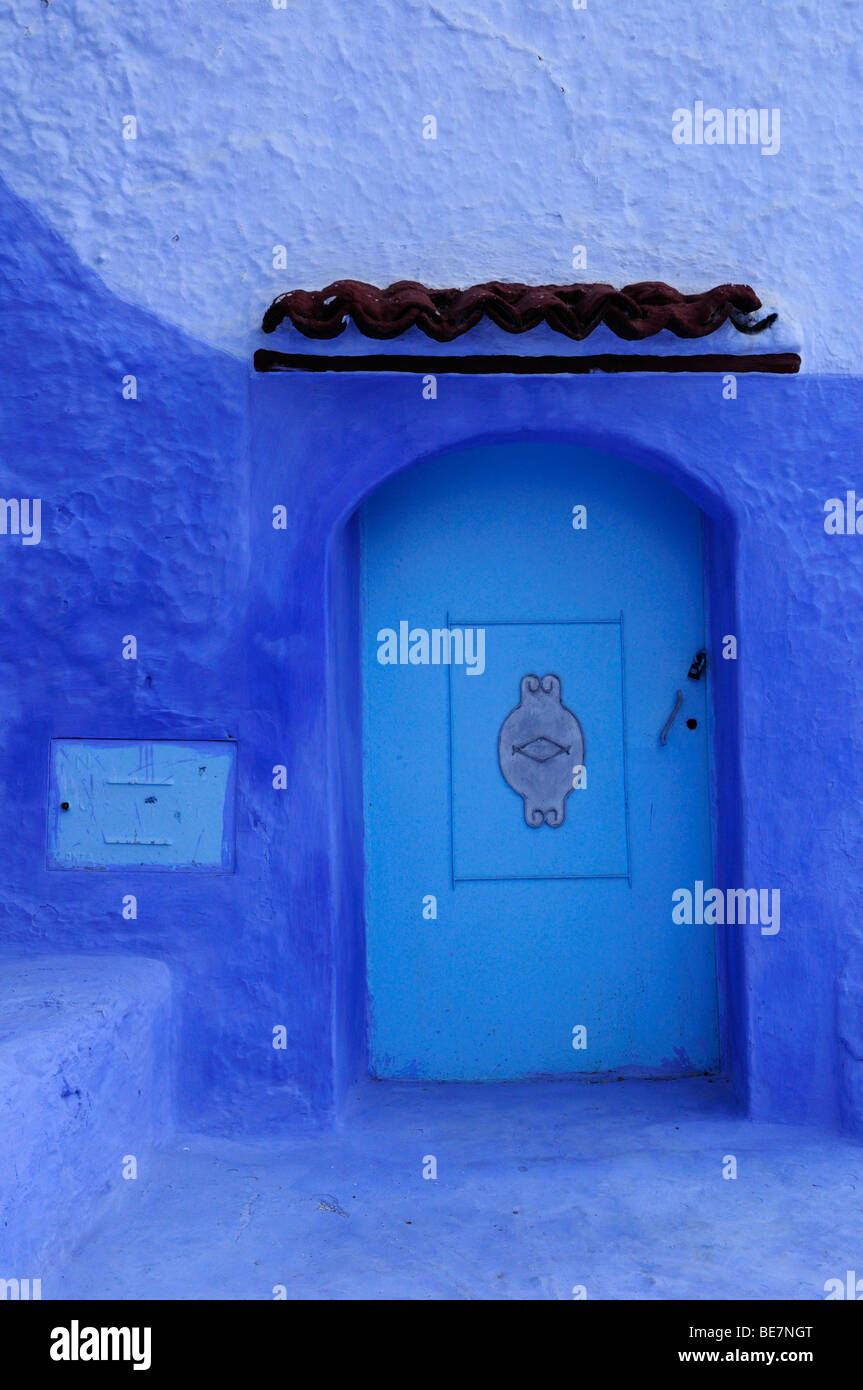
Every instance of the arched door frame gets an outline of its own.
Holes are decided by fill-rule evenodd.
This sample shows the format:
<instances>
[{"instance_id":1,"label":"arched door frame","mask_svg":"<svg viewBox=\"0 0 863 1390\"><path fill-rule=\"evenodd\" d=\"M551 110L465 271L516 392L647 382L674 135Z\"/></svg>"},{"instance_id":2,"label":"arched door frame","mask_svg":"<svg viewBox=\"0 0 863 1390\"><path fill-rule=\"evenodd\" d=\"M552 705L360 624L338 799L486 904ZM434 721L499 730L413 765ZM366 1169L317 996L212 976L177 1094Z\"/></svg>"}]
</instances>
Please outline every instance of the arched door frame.
<instances>
[{"instance_id":1,"label":"arched door frame","mask_svg":"<svg viewBox=\"0 0 863 1390\"><path fill-rule=\"evenodd\" d=\"M655 448L631 431L583 422L565 428L525 420L522 427L486 430L479 419L478 428L440 431L448 436L421 453L392 446L345 475L333 496L327 555L327 686L328 742L331 760L330 787L331 862L334 868L333 993L333 1068L336 1111L353 1080L367 1069L362 794L362 741L360 715L358 574L359 570L358 509L376 489L405 468L433 467L435 460L459 451L496 444L545 443L596 450L644 468L673 484L700 508L703 517L705 602L710 656L711 774L715 875L717 887L742 884L744 834L738 738L738 690L733 663L721 661L722 637L736 631L736 527L729 501L699 471L695 456ZM723 1074L728 1078L741 1105L747 1107L746 941L739 930L717 933L717 977Z\"/></svg>"}]
</instances>

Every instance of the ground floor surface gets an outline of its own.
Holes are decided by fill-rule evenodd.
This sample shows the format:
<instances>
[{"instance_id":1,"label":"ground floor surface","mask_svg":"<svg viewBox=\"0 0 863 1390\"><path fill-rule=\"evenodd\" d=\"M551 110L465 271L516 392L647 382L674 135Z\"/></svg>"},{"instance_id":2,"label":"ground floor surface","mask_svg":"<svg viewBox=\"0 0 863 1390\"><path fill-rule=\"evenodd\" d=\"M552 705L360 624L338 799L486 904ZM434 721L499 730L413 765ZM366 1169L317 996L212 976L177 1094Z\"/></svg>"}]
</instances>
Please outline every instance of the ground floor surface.
<instances>
[{"instance_id":1,"label":"ground floor surface","mask_svg":"<svg viewBox=\"0 0 863 1390\"><path fill-rule=\"evenodd\" d=\"M196 1299L570 1299L582 1289L588 1299L824 1299L826 1282L863 1268L863 1145L816 1129L750 1123L732 1108L726 1081L699 1080L482 1084L363 1083L341 1123L331 1130L232 1140L193 1134L177 1137L136 1180L129 1180L62 1269L45 1273L43 1298Z\"/></svg>"}]
</instances>

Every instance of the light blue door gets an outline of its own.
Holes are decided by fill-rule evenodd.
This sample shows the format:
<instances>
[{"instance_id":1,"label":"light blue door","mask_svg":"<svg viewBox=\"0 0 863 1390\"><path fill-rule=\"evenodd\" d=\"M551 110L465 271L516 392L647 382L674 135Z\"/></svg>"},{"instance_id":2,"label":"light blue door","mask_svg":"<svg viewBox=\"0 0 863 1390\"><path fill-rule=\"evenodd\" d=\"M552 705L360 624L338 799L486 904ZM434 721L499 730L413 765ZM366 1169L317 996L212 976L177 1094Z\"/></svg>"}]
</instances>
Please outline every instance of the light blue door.
<instances>
[{"instance_id":1,"label":"light blue door","mask_svg":"<svg viewBox=\"0 0 863 1390\"><path fill-rule=\"evenodd\" d=\"M706 683L687 678L692 659L705 645L700 513L683 495L644 470L587 450L544 445L507 445L471 450L402 473L375 493L361 511L367 948L373 1074L383 1077L494 1079L593 1072L675 1075L717 1070L718 1038L713 928L672 923L673 890L712 881ZM662 744L659 737L681 690L684 700Z\"/></svg>"}]
</instances>

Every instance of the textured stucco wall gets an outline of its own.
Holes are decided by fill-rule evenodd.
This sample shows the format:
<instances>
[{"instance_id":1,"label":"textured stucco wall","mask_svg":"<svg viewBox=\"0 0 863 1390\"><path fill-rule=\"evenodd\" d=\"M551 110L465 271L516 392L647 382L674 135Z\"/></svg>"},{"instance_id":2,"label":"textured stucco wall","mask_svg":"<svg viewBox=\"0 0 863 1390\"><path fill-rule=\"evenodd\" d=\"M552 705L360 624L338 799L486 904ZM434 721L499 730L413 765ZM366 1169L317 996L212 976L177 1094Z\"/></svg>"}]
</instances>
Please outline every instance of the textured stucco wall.
<instances>
[{"instance_id":1,"label":"textured stucco wall","mask_svg":"<svg viewBox=\"0 0 863 1390\"><path fill-rule=\"evenodd\" d=\"M0 795L11 813L0 882L0 937L3 945L54 952L115 950L165 959L175 978L181 1033L179 1099L182 1110L215 1118L232 1093L241 1111L245 1093L270 1075L280 1117L315 1098L315 1080L294 1051L288 1067L271 1046L272 1026L284 1021L284 981L297 978L306 943L275 927L287 911L282 884L269 872L272 826L264 823L260 809L279 742L268 690L257 676L258 651L283 642L277 626L248 640L248 370L232 358L203 348L141 311L119 304L54 234L0 188L0 277L5 301L14 306L13 349L0 364L0 496L44 500L41 544L25 547L17 536L0 536ZM46 870L46 795L50 738L83 737L238 739L240 756L237 788L239 874L200 876ZM329 1016L326 980L292 1004L289 1028L299 1036L316 1036ZM138 895L138 919L122 918L122 895ZM256 1091L255 1115L267 1120L267 1080ZM138 660L122 660L126 633L138 637ZM123 400L122 379L134 373L138 399Z\"/></svg>"},{"instance_id":2,"label":"textured stucco wall","mask_svg":"<svg viewBox=\"0 0 863 1390\"><path fill-rule=\"evenodd\" d=\"M20 195L34 204L121 299L143 306L216 346L244 355L263 306L277 291L351 276L381 283L408 277L436 284L467 284L491 278L560 283L575 278L623 283L658 277L689 291L725 281L747 281L782 300L805 324L809 370L851 370L860 356L862 328L848 307L863 245L859 208L863 162L863 10L856 0L800 0L780 5L763 0L592 0L580 11L568 0L383 0L356 6L341 0L237 0L101 0L1 0L3 36L1 174ZM671 139L672 113L701 99L707 106L779 108L781 140L776 156L752 147L676 146ZM572 246L587 247L587 270L572 270ZM137 140L121 138L126 115L138 117ZM275 245L287 247L287 270L272 268ZM422 139L426 115L437 118L437 140Z\"/></svg>"},{"instance_id":3,"label":"textured stucco wall","mask_svg":"<svg viewBox=\"0 0 863 1390\"><path fill-rule=\"evenodd\" d=\"M440 378L438 401L424 402L416 378L264 376L253 382L252 550L259 558L252 581L265 627L284 620L292 638L272 666L269 681L306 698L284 706L289 742L297 751L282 817L314 842L323 837L330 803L314 757L305 754L324 737L325 648L313 637L327 625L320 565L328 535L371 489L399 468L474 441L497 437L569 440L617 454L656 470L682 487L713 520L711 675L717 722L716 773L719 808L717 882L780 889L783 924L775 937L737 926L719 932L722 1023L727 1064L755 1116L863 1125L860 1103L863 1044L861 898L863 863L861 695L854 654L861 639L860 602L863 568L859 537L825 534L823 502L854 486L855 442L863 403L860 382L756 377L741 380L738 400L722 401L720 379L686 374L672 377L589 377L576 379ZM316 921L317 894L294 878L294 920ZM272 531L269 509L283 497L291 497L296 524L292 533ZM736 663L718 660L722 633L736 633L741 648ZM336 942L354 926L334 918ZM348 719L345 701L330 717ZM341 747L351 744L345 721Z\"/></svg>"},{"instance_id":4,"label":"textured stucco wall","mask_svg":"<svg viewBox=\"0 0 863 1390\"><path fill-rule=\"evenodd\" d=\"M845 311L859 254L859 6L763 4L566 6L330 5L99 6L17 1L0 7L11 56L0 72L7 89L0 194L3 351L0 355L0 495L43 498L43 543L30 548L0 536L0 795L9 811L0 900L2 946L27 951L127 952L165 961L176 986L180 1110L194 1124L264 1126L331 1105L353 1076L362 1051L362 943L356 920L359 867L351 532L334 549L327 609L326 544L368 490L398 467L490 432L538 430L615 450L679 481L732 536L742 650L725 736L733 760L739 719L741 774L726 827L747 882L783 890L782 933L749 943L727 961L737 1074L748 1078L754 1113L862 1124L863 939L859 922L863 745L857 662L863 569L856 538L824 535L822 502L855 486L862 400L856 372L861 332ZM588 245L587 278L665 278L687 288L738 278L780 295L805 327L807 380L742 379L738 401L723 402L714 378L448 381L436 403L422 403L412 378L250 378L247 356L262 309L277 290L346 275L463 283L492 276L567 281L573 242ZM220 877L51 874L45 869L45 789L51 736L238 739L237 874ZM670 141L671 110L697 99L782 108L782 150L678 148ZM290 791L272 793L273 764L289 766ZM271 506L289 504L289 531L272 531ZM138 141L122 141L121 116L138 112ZM138 920L121 918L122 893L138 892ZM139 661L121 661L121 638L138 635ZM424 114L438 115L438 141L421 140ZM138 375L139 399L122 400L122 376ZM273 244L288 245L288 271L272 269ZM328 629L344 669L325 663ZM284 1053L270 1045L275 1024L289 1033Z\"/></svg>"},{"instance_id":5,"label":"textured stucco wall","mask_svg":"<svg viewBox=\"0 0 863 1390\"><path fill-rule=\"evenodd\" d=\"M137 958L120 959L114 956L31 956L0 960L0 1264L5 1278L43 1278L42 1297L52 1297L57 1262L68 1255L109 1196L128 1214L138 1186L128 1159L136 1160L136 1178L148 1177L154 1149L165 1141L171 1116L169 1050L171 1031L170 976L161 962Z\"/></svg>"}]
</instances>

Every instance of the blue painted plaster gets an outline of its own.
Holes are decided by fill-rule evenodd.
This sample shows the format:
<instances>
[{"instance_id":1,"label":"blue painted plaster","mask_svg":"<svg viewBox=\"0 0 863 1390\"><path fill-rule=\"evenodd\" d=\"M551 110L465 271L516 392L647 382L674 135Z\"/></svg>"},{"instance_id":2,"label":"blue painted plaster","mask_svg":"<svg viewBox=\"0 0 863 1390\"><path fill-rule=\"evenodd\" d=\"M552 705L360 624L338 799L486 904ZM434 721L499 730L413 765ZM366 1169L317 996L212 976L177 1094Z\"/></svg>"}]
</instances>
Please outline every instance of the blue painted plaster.
<instances>
[{"instance_id":1,"label":"blue painted plaster","mask_svg":"<svg viewBox=\"0 0 863 1390\"><path fill-rule=\"evenodd\" d=\"M860 638L863 567L855 538L824 534L823 501L859 484L854 464L863 393L856 379L741 377L737 401L724 401L716 377L441 380L438 400L425 402L411 377L260 376L115 298L18 199L2 194L4 296L16 315L15 350L0 357L2 495L43 497L43 542L27 547L7 535L0 546L4 601L0 659L4 705L0 794L17 812L0 895L4 944L29 951L113 951L161 958L173 973L181 1041L177 1101L188 1122L223 1129L276 1127L291 1117L327 1115L365 1064L361 819L356 660L356 508L379 483L403 468L476 442L528 438L600 448L654 470L680 487L707 515L712 650L726 631L739 635L740 660L713 663L718 860L727 883L777 886L783 893L782 931L772 939L728 929L719 939L724 1056L738 1093L757 1116L863 1126L860 895L861 695L852 651ZM69 736L237 740L237 872L201 883L193 876L49 875L44 858L49 739ZM122 400L121 379L131 369L139 376L139 400ZM137 662L121 660L122 637L132 631L140 638ZM121 889L139 895L137 920L121 917ZM288 530L273 530L272 507L288 506ZM287 790L272 790L275 764L288 767ZM287 1048L271 1047L276 1025L287 1028Z\"/></svg>"},{"instance_id":2,"label":"blue painted plaster","mask_svg":"<svg viewBox=\"0 0 863 1390\"><path fill-rule=\"evenodd\" d=\"M6 56L0 79L5 119L0 171L15 191L37 208L120 299L146 308L213 345L247 357L262 308L278 291L350 276L384 284L402 277L455 286L496 278L539 283L663 279L690 291L726 281L748 281L780 301L805 324L809 366L816 371L853 371L863 348L863 324L848 307L863 234L858 213L863 165L860 65L863 13L855 0L800 0L783 6L746 1L592 0L576 11L570 0L377 0L371 7L319 0L314 5L248 0L202 6L198 0L72 4L70 0L3 0L0 12ZM672 114L699 101L721 108L780 109L779 153L765 157L757 147L675 145ZM137 117L137 139L121 135L125 116ZM427 115L437 119L437 139L422 138ZM586 265L573 271L575 245L585 247ZM281 245L287 269L275 269L273 250Z\"/></svg>"},{"instance_id":3,"label":"blue painted plaster","mask_svg":"<svg viewBox=\"0 0 863 1390\"><path fill-rule=\"evenodd\" d=\"M351 1098L344 1128L330 1134L261 1141L179 1135L136 1184L126 1183L116 1205L44 1281L44 1298L202 1299L451 1299L508 1300L637 1299L824 1300L830 1279L846 1287L848 1270L859 1272L859 1191L863 1158L859 1144L792 1125L755 1125L729 1107L726 1083L701 1081L588 1084L560 1082L488 1086L376 1083ZM727 1155L737 1158L737 1180L722 1180ZM436 1178L423 1178L428 1156L436 1158Z\"/></svg>"},{"instance_id":4,"label":"blue painted plaster","mask_svg":"<svg viewBox=\"0 0 863 1390\"><path fill-rule=\"evenodd\" d=\"M130 1157L144 1176L151 1167L155 1150L166 1142L172 1117L171 1058L173 1016L170 973L160 961L112 955L0 956L0 1278L39 1279L67 1258L82 1233L133 1180Z\"/></svg>"},{"instance_id":5,"label":"blue painted plaster","mask_svg":"<svg viewBox=\"0 0 863 1390\"><path fill-rule=\"evenodd\" d=\"M857 1072L852 1045L840 1045L837 1020L840 980L853 979L861 947L857 919L860 773L848 749L856 746L860 699L848 645L858 638L861 567L853 539L825 535L822 502L853 483L853 442L861 391L856 381L751 378L734 402L722 400L719 380L709 377L549 380L492 379L445 381L436 402L423 401L415 378L262 378L253 384L255 456L253 471L253 544L262 547L252 581L261 591L269 626L287 611L292 633L324 630L323 586L309 559L322 554L329 536L381 479L414 462L466 444L500 439L552 439L602 448L655 470L681 487L707 513L711 651L718 653L724 633L738 635L739 660L713 663L718 882L777 886L783 894L783 926L776 938L726 928L719 940L724 1044L728 1067L754 1115L861 1125L847 1090ZM287 647L288 687L310 690L309 714L301 716L303 737L327 663L321 645L305 639ZM292 535L271 530L270 506L309 484L316 498ZM313 762L298 755L294 795L306 818L325 812ZM796 749L805 749L805 795L788 762ZM859 1038L860 1015L850 1003L842 1017ZM284 439L284 419L293 420L290 442ZM316 460L311 480L304 459Z\"/></svg>"},{"instance_id":6,"label":"blue painted plaster","mask_svg":"<svg viewBox=\"0 0 863 1390\"><path fill-rule=\"evenodd\" d=\"M42 1257L55 1269L105 1199L140 1201L141 1225L115 1210L53 1292L268 1297L283 1268L254 1223L311 1240L321 1219L349 1231L347 1175L358 1152L371 1185L362 1242L285 1270L306 1292L487 1295L488 1203L478 1205L475 1176L510 1135L518 1178L494 1176L496 1204L549 1212L560 1244L551 1265L524 1258L502 1291L557 1297L587 1269L601 1295L811 1297L856 1262L853 1147L788 1127L799 1122L863 1133L863 699L856 656L863 634L861 539L824 534L824 500L863 488L858 471L863 329L853 306L861 234L860 5L593 3L584 11L497 0L480 13L457 3L274 9L271 3L73 6L5 0L0 215L0 495L42 499L41 543L0 535L0 797L5 808L0 950L26 959L0 972L1 1155L1 1197L8 1276L35 1277ZM473 445L530 441L601 450L651 470L679 487L705 514L717 879L782 890L782 930L772 938L730 927L718 935L721 1042L729 1101L721 1107L675 1083L574 1107L556 1130L566 1087L468 1090L350 1095L367 1067L356 510L389 477ZM714 376L440 379L437 400L423 400L415 377L253 377L248 364L261 312L275 292L345 276L465 284L494 277L535 281L664 279L692 291L723 280L750 281L784 312L775 346L803 345L806 376L741 378L730 402ZM232 740L237 744L236 869L224 875L48 872L45 856L51 739ZM420 1147L404 1132L427 1127L450 1147L463 1196L432 1221L441 1273L401 1245L392 1259L391 1143L403 1209L414 1213ZM670 113L697 100L782 109L782 152L675 147ZM147 1191L118 1182L117 1148L146 1152L165 1132L167 1109L187 1130L265 1135L260 1144L194 1139L170 1155ZM212 1215L240 1196L268 1288L214 1250ZM174 1234L155 1216L171 1186L207 1246L207 1267L171 1272ZM766 1152L755 1188L720 1183L711 1164L733 1145ZM655 1251L656 1226L673 1220L685 1185L687 1270ZM532 1163L562 1149L590 1159L604 1143L597 1185L573 1208L586 1168ZM293 1145L302 1220L275 1197L287 1158L272 1136ZM565 1251L588 1217L592 1191L606 1201L577 1271ZM472 346L545 351L547 334L504 343L484 326ZM270 1205L254 1209L251 1165L265 1153ZM704 1249L703 1218L723 1255L699 1285ZM136 1282L142 1248L157 1253L153 1289ZM313 1146L287 1133L343 1119ZM724 633L738 635L738 662L716 660ZM107 1250L127 1252L106 1290ZM122 141L121 120L138 115L138 140ZM299 349L306 340L276 334L266 345ZM425 114L437 117L438 140L422 141ZM288 507L287 529L273 530L272 506ZM121 658L128 633L138 637L137 661ZM32 1007L50 1012L50 1027L32 1028ZM69 1226L44 1224L55 1199ZM585 269L572 270L573 245L587 248ZM688 1132L684 1161L668 1126ZM730 1224L724 1196L744 1196Z\"/></svg>"}]
</instances>

